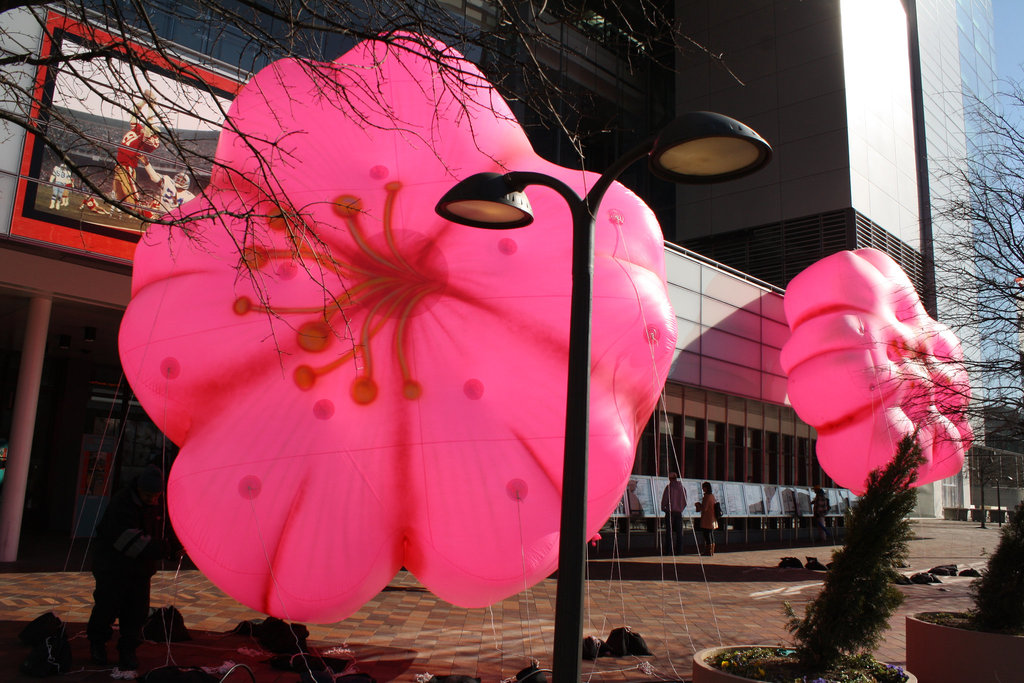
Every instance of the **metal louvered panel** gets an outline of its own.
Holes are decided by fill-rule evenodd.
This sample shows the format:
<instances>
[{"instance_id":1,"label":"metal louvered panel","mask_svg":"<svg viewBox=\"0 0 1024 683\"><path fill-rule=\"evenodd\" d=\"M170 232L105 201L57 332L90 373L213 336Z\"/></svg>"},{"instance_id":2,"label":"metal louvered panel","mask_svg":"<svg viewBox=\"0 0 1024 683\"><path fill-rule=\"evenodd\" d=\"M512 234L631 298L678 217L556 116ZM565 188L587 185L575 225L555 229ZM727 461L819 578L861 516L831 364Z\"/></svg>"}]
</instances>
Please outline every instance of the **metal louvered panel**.
<instances>
[{"instance_id":1,"label":"metal louvered panel","mask_svg":"<svg viewBox=\"0 0 1024 683\"><path fill-rule=\"evenodd\" d=\"M784 222L784 253L785 275L787 283L794 277L807 267L820 259L823 255L821 245L821 231L822 223L820 215L814 217Z\"/></svg>"},{"instance_id":2,"label":"metal louvered panel","mask_svg":"<svg viewBox=\"0 0 1024 683\"><path fill-rule=\"evenodd\" d=\"M856 248L872 247L884 252L896 261L904 271L920 295L923 291L923 267L920 253L869 219L858 212L854 212L856 225Z\"/></svg>"},{"instance_id":3,"label":"metal louvered panel","mask_svg":"<svg viewBox=\"0 0 1024 683\"><path fill-rule=\"evenodd\" d=\"M906 272L920 292L923 280L921 256L918 252L853 209L845 209L687 241L682 246L755 277L780 287L785 287L789 281L807 267L826 256L847 249L873 247L890 255Z\"/></svg>"},{"instance_id":4,"label":"metal louvered panel","mask_svg":"<svg viewBox=\"0 0 1024 683\"><path fill-rule=\"evenodd\" d=\"M780 248L783 243L783 233L781 224L774 224L745 231L749 247L748 251L749 257L748 262L749 274L776 285L780 287L784 280L784 265L779 252Z\"/></svg>"}]
</instances>

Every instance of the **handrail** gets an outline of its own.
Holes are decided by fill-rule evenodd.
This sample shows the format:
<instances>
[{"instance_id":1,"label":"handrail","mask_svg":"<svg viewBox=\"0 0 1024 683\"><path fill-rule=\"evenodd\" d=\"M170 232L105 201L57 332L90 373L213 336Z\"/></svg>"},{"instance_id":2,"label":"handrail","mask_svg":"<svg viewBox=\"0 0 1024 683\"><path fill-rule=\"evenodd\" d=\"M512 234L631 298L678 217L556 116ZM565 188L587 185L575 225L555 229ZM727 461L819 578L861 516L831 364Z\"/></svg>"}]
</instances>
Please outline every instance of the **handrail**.
<instances>
[{"instance_id":1,"label":"handrail","mask_svg":"<svg viewBox=\"0 0 1024 683\"><path fill-rule=\"evenodd\" d=\"M685 248L668 241L664 241L664 245L667 250L692 259L761 288L784 296L785 289L759 279L730 266L716 261L704 255Z\"/></svg>"}]
</instances>

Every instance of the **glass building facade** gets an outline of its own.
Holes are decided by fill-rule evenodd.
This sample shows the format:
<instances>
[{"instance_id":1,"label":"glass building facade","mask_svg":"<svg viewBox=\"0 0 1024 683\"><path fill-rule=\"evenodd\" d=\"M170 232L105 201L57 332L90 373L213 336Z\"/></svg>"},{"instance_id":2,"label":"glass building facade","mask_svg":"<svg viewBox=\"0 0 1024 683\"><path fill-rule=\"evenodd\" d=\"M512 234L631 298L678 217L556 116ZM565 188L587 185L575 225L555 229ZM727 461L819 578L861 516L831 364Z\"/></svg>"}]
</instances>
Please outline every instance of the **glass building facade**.
<instances>
[{"instance_id":1,"label":"glass building facade","mask_svg":"<svg viewBox=\"0 0 1024 683\"><path fill-rule=\"evenodd\" d=\"M580 148L517 103L512 104L540 154L560 164L601 169L679 111L715 110L750 124L774 146L775 161L755 176L717 186L676 188L651 178L644 168L631 169L621 179L656 211L669 244L666 254L670 295L679 321L679 344L662 403L643 433L633 474L660 477L677 470L685 478L772 485L831 486L815 457L816 433L789 408L778 353L789 334L782 312L782 288L804 267L833 252L872 245L892 255L927 297L930 279L947 276L932 271L932 246L945 230L962 229L933 220L930 195L951 191L932 170L939 159L966 158L971 150L964 91L989 97L993 81L990 3L985 0L752 0L740 3L715 0L657 2L696 48L656 54L639 49L616 22L596 12L572 13L568 3L550 3L553 50L536 52L561 87L587 105L571 110ZM4 389L13 397L29 302L37 292L52 292L60 302L50 315L42 398L29 489L52 493L64 502L35 502L34 524L62 531L70 526L81 439L113 424L131 426L133 468L155 449L154 436L131 400L110 393L118 378L117 324L128 298L130 267L13 243L0 233L0 306L11 322L0 341ZM154 0L145 4L153 30L177 44L185 57L216 69L252 73L274 58L228 22L212 22L195 3ZM501 22L496 5L485 0L443 0L422 4L427 12L451 12L468 26L490 28ZM352 46L351 38L310 33L296 38L294 53L329 60ZM950 480L921 514L941 514L942 505L963 505L963 483ZM502 50L470 52L486 72L502 73ZM0 152L9 175L21 148L13 137ZM87 353L80 338L83 326L97 327L98 339ZM67 434L55 435L54 424L73 425ZM10 427L11 401L0 430ZM127 21L140 20L124 2ZM11 208L6 199L2 207L9 223ZM247 3L225 3L244 12ZM69 349L58 340L70 336Z\"/></svg>"},{"instance_id":2,"label":"glass building facade","mask_svg":"<svg viewBox=\"0 0 1024 683\"><path fill-rule=\"evenodd\" d=\"M633 472L637 474L664 476L671 471L678 471L685 479L705 479L768 484L790 484L800 486L833 486L814 456L815 436L813 428L801 421L790 407L683 385L669 384L665 392L664 409L656 414L644 432Z\"/></svg>"}]
</instances>

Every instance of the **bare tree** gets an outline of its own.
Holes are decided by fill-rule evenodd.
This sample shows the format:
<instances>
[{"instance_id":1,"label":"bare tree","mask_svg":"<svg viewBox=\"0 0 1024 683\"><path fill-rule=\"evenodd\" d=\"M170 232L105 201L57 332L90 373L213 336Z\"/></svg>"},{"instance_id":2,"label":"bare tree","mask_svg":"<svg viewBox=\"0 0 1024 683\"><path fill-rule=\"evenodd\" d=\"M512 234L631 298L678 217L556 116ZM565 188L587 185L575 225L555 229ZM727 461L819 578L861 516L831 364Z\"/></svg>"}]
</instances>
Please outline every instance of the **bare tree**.
<instances>
[{"instance_id":1,"label":"bare tree","mask_svg":"<svg viewBox=\"0 0 1024 683\"><path fill-rule=\"evenodd\" d=\"M605 165L674 115L671 89L661 88L662 106L650 106L651 74L671 74L677 51L700 51L721 65L724 60L687 38L665 10L673 5L663 0L525 2L514 0L277 0L68 0L56 3L12 2L3 7L17 8L18 20L0 25L0 132L21 129L35 137L36 155L28 175L26 203L45 213L47 196L64 219L142 233L150 223L166 222L158 188L173 181L180 199L201 192L217 169L214 151L234 90L267 64L288 57L305 58L311 81L342 103L338 113L364 123L363 111L389 111L384 95L369 88L352 90L353 79L339 79L330 62L361 41L372 41L388 50L414 49L429 54L445 87L458 94L466 87L477 67L496 86L532 139L564 166ZM251 227L237 239L241 270L259 284L247 252L260 226L283 217L290 231L312 241L313 252L323 250L315 231L305 230L300 211L280 198L269 160L259 170L263 198L231 212ZM209 210L175 216L175 230L191 238L190 222L219 218ZM260 156L272 156L274 143L233 131ZM75 188L73 205L58 198L63 187ZM325 306L336 305L336 293L325 292ZM465 56L443 52L434 39ZM401 130L403 122L395 116L388 127ZM191 122L183 128L173 123L183 117Z\"/></svg>"},{"instance_id":2,"label":"bare tree","mask_svg":"<svg viewBox=\"0 0 1024 683\"><path fill-rule=\"evenodd\" d=\"M936 246L937 288L942 320L965 342L967 367L975 385L974 397L968 411L975 425L983 425L988 445L1020 452L1024 431L1024 245L1024 91L1019 83L1010 85L995 103L975 99L969 108L968 163L951 163L939 172L950 191L936 203L940 215L950 226Z\"/></svg>"},{"instance_id":3,"label":"bare tree","mask_svg":"<svg viewBox=\"0 0 1024 683\"><path fill-rule=\"evenodd\" d=\"M110 170L117 165L118 131L101 140L83 124L74 102L52 100L54 78L60 78L82 109L102 110L108 118L138 119L148 113L152 120L143 122L160 128L159 151L143 143L142 150L188 171L194 177L206 176L213 161L210 139L182 139L173 127L158 124L182 115L193 116L216 131L231 96L197 76L196 64L243 83L251 73L278 59L297 56L328 63L361 40L377 41L402 49L398 39L411 33L434 38L456 49L480 67L503 94L527 129L572 151L579 166L589 141L650 130L670 111L652 111L639 101L636 108L650 119L623 121L620 113L595 104L595 93L572 79L570 67L594 63L594 49L611 57L612 80L629 81L652 69L671 70L676 50L704 50L686 38L663 9L671 4L655 0L633 2L518 2L510 0L470 0L269 2L256 0L185 0L181 2L130 0L84 0L42 4L31 1L4 3L3 10L20 7L30 13L43 36L43 52L33 38L22 39L8 31L0 49L0 64L6 72L0 84L0 119L35 135L51 152L50 166L63 163L103 210L119 211L137 221L153 218L137 197L111 186ZM166 79L193 84L216 107L204 112L166 94ZM448 86L458 89L464 80L463 64L439 54L427 43ZM49 79L41 91L34 80L12 77L18 67L47 67ZM46 19L53 9L86 28L77 38ZM360 93L366 102L381 98L378 93ZM322 87L337 87L324 75ZM153 75L157 64L162 78Z\"/></svg>"}]
</instances>

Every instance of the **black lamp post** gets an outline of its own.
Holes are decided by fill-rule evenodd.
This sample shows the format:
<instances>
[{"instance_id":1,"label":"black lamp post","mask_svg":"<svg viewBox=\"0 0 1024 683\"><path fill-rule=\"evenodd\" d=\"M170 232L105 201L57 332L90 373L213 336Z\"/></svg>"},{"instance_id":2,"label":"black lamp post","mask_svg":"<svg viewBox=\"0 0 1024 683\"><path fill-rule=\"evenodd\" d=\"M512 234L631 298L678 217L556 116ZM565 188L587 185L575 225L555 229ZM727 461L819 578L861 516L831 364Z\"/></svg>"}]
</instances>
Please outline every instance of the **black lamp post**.
<instances>
[{"instance_id":1,"label":"black lamp post","mask_svg":"<svg viewBox=\"0 0 1024 683\"><path fill-rule=\"evenodd\" d=\"M524 228L533 221L532 209L522 190L533 184L553 189L565 199L571 211L573 236L567 393L558 573L552 679L554 683L578 683L581 673L583 594L586 553L586 518L589 399L591 349L590 344L593 267L593 240L596 210L609 186L627 167L646 156L653 175L678 183L705 184L741 177L764 167L771 159L771 148L756 132L729 117L709 112L695 112L682 115L660 131L628 152L603 173L583 198L558 179L537 172L479 173L460 182L442 197L435 210L443 218L466 226L492 229Z\"/></svg>"}]
</instances>

